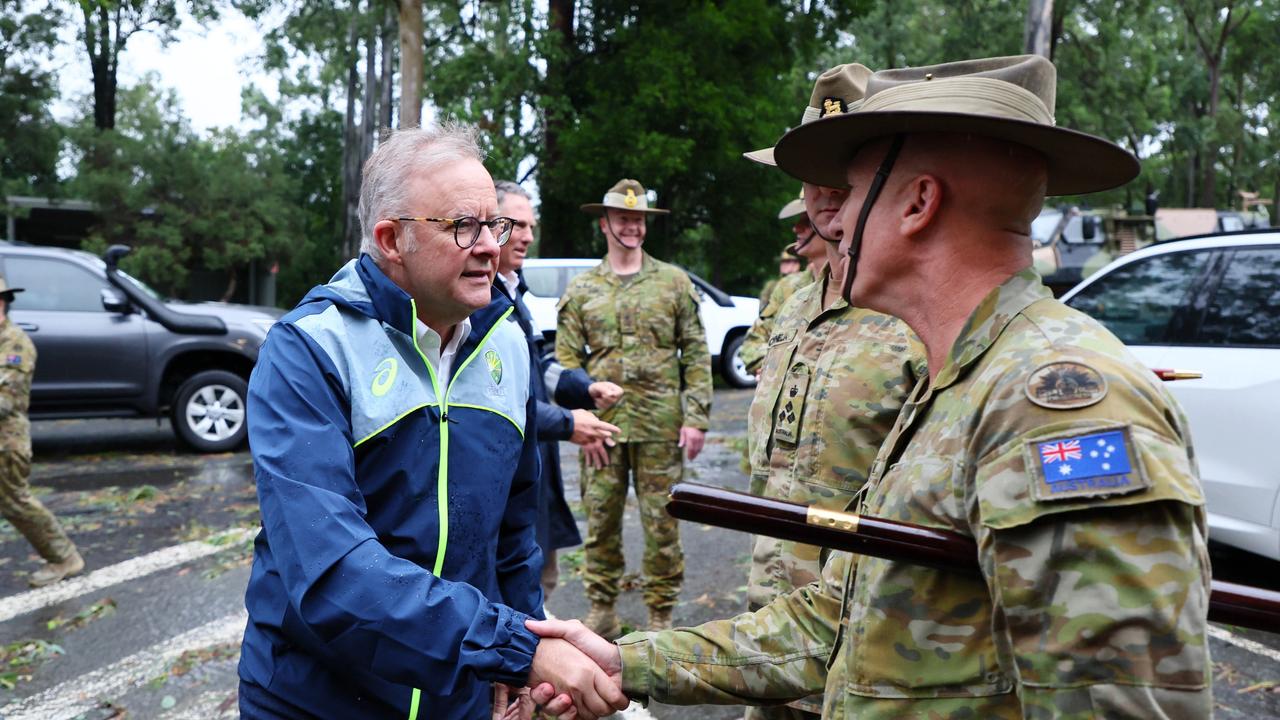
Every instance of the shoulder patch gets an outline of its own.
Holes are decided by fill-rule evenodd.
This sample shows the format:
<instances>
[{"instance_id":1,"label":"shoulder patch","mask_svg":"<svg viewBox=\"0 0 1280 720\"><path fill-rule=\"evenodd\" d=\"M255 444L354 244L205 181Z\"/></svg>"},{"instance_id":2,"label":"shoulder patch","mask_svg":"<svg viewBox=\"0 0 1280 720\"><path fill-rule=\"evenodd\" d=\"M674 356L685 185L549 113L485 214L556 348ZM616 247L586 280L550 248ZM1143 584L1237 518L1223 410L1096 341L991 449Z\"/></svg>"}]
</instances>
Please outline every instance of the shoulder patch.
<instances>
[{"instance_id":1,"label":"shoulder patch","mask_svg":"<svg viewBox=\"0 0 1280 720\"><path fill-rule=\"evenodd\" d=\"M1119 428L1080 435L1030 440L1025 445L1027 474L1031 483L1031 495L1037 502L1102 497L1125 494L1147 489L1150 485L1139 459L1134 456L1130 429L1127 425Z\"/></svg>"},{"instance_id":2,"label":"shoulder patch","mask_svg":"<svg viewBox=\"0 0 1280 720\"><path fill-rule=\"evenodd\" d=\"M1025 385L1025 394L1032 403L1048 409L1077 409L1094 405L1106 397L1108 386L1105 377L1090 365L1079 361L1055 361L1041 366L1031 373Z\"/></svg>"}]
</instances>

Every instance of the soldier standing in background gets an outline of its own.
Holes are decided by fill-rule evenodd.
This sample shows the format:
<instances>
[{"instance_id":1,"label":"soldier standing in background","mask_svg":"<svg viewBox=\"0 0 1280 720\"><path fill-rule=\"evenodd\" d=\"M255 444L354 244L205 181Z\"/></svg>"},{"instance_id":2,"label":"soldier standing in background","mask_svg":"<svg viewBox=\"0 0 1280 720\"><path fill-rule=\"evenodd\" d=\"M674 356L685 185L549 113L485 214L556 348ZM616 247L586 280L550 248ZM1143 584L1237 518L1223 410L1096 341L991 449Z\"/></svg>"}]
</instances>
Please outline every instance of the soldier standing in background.
<instances>
[{"instance_id":1,"label":"soldier standing in background","mask_svg":"<svg viewBox=\"0 0 1280 720\"><path fill-rule=\"evenodd\" d=\"M614 607L625 565L622 550L622 518L630 477L634 481L645 538L643 569L649 628L670 628L672 609L677 600L683 577L683 559L677 521L664 512L668 489L683 477L682 447L691 461L702 451L712 396L710 359L699 311L699 296L685 271L657 260L643 251L647 216L668 211L648 207L646 192L638 181L623 179L606 192L603 202L583 205L582 210L596 216L607 244L607 255L597 267L574 278L558 304L557 360L568 370L584 368L593 379L618 383L626 392L620 402L600 415L620 429L615 446L585 445L581 457L582 497L588 520L584 580L591 609L586 624L604 637L616 637L622 629Z\"/></svg>"},{"instance_id":2,"label":"soldier standing in background","mask_svg":"<svg viewBox=\"0 0 1280 720\"><path fill-rule=\"evenodd\" d=\"M32 455L28 412L32 377L35 369L36 350L25 332L8 318L8 310L20 288L9 288L4 278L0 277L0 374L0 512L30 543L47 563L29 577L29 584L35 587L46 586L83 571L84 561L53 515L31 494L28 482Z\"/></svg>"},{"instance_id":3,"label":"soldier standing in background","mask_svg":"<svg viewBox=\"0 0 1280 720\"><path fill-rule=\"evenodd\" d=\"M781 307L797 290L814 282L820 277L827 262L826 251L821 242L815 242L818 236L805 210L803 189L799 197L787 203L778 214L780 220L795 218L792 228L796 241L785 250L806 259L808 263L807 272L799 272L783 277L778 281L767 302L761 305L759 315L743 342L739 354L748 373L758 374L767 348L774 319ZM754 159L749 152L746 157Z\"/></svg>"},{"instance_id":4,"label":"soldier standing in background","mask_svg":"<svg viewBox=\"0 0 1280 720\"><path fill-rule=\"evenodd\" d=\"M781 251L778 258L779 264L779 273L777 277L770 278L762 288L759 298L759 304L761 308L765 307L778 283L784 278L802 270L802 257L789 245Z\"/></svg>"},{"instance_id":5,"label":"soldier standing in background","mask_svg":"<svg viewBox=\"0 0 1280 720\"><path fill-rule=\"evenodd\" d=\"M838 252L839 233L830 231L814 244L825 249L827 262L817 281L799 288L775 315L758 386L748 415L748 444L751 493L826 509L843 510L866 481L879 448L888 435L913 385L924 373L924 348L911 330L899 319L851 305L840 294L845 262ZM818 579L829 552L819 547L763 536L754 537L748 589L749 609L755 610ZM846 64L828 70L818 78L801 124L836 113L862 98L871 70L859 64ZM804 184L802 211L815 228L830 228L849 190ZM821 694L783 706L747 709L747 720L815 719L822 712ZM768 149L746 154L749 159L773 167L772 153Z\"/></svg>"}]
</instances>

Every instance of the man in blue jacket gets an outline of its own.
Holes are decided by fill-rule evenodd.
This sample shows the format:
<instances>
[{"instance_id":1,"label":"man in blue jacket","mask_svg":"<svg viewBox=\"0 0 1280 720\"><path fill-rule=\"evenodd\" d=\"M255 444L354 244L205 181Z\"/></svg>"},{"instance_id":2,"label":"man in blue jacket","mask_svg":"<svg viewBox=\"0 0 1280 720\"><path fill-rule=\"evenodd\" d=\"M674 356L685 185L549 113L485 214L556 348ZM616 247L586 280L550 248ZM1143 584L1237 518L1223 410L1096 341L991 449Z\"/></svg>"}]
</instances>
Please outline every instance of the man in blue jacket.
<instances>
[{"instance_id":1,"label":"man in blue jacket","mask_svg":"<svg viewBox=\"0 0 1280 720\"><path fill-rule=\"evenodd\" d=\"M580 716L596 716L627 704L614 684L596 682L573 648L541 641L524 627L526 617L541 617L540 554L534 539L538 472L534 405L525 337L504 317L514 309L491 289L500 245L509 237L512 221L498 216L494 188L471 130L449 126L399 131L382 142L365 165L360 199L361 255L308 295L270 331L249 384L248 420L262 520L245 599L249 614L239 669L241 715L252 718L488 718L492 687L548 681L556 687L577 687L564 674L600 689L573 695Z\"/></svg>"},{"instance_id":2,"label":"man in blue jacket","mask_svg":"<svg viewBox=\"0 0 1280 720\"><path fill-rule=\"evenodd\" d=\"M582 540L574 517L566 501L557 441L569 441L581 446L600 441L610 442L618 428L599 419L590 409L605 409L617 401L624 392L619 385L606 381L593 381L584 369L565 370L548 352L541 329L522 299L528 288L521 272L525 258L534 240L536 221L529 194L520 185L503 179L495 183L500 214L514 220L510 239L502 246L494 285L516 306L509 319L520 326L527 339L533 371L533 390L536 400L537 428L542 469L536 535L544 560L541 581L544 597L549 598L558 582L557 549L581 545Z\"/></svg>"}]
</instances>

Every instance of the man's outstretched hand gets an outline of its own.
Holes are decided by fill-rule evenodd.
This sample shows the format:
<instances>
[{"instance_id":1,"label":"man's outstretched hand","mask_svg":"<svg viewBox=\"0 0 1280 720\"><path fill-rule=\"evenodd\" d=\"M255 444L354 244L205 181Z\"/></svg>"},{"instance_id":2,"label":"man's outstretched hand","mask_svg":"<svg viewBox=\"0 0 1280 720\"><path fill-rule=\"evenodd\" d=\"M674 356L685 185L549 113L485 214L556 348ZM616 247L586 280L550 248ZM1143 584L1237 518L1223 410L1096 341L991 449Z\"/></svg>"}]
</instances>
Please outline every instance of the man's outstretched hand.
<instances>
[{"instance_id":1,"label":"man's outstretched hand","mask_svg":"<svg viewBox=\"0 0 1280 720\"><path fill-rule=\"evenodd\" d=\"M612 382L606 381L598 381L592 383L588 388L588 392L595 403L597 409L603 410L613 406L622 396L624 392L622 387Z\"/></svg>"},{"instance_id":2,"label":"man's outstretched hand","mask_svg":"<svg viewBox=\"0 0 1280 720\"><path fill-rule=\"evenodd\" d=\"M592 632L578 620L562 621L549 621L528 619L525 626L543 639L538 648L547 643L563 641L569 643L593 662L599 671L605 675L612 686L618 688L621 703L612 705L614 710L624 710L630 702L621 693L621 657L617 646ZM532 699L549 714L565 718L575 717L576 706L570 709L567 694L572 695L572 689L550 683L535 686L531 675ZM576 713L577 718L585 717L580 713Z\"/></svg>"},{"instance_id":3,"label":"man's outstretched hand","mask_svg":"<svg viewBox=\"0 0 1280 720\"><path fill-rule=\"evenodd\" d=\"M541 628L547 633L538 644L528 680L529 687L534 688L533 701L547 704L544 709L550 714L575 717L579 720L595 720L626 708L630 702L621 691L620 656L611 666L617 669L611 672L604 670L594 658L577 647L569 639L556 637L555 633L562 630L558 626L569 623L534 621L526 621L529 629L541 635L539 628L544 625L552 626ZM600 652L600 648L575 631L567 633ZM597 637L599 641L613 647L616 654L616 647ZM594 636L578 623L583 632ZM557 697L548 699L552 693L558 693Z\"/></svg>"}]
</instances>

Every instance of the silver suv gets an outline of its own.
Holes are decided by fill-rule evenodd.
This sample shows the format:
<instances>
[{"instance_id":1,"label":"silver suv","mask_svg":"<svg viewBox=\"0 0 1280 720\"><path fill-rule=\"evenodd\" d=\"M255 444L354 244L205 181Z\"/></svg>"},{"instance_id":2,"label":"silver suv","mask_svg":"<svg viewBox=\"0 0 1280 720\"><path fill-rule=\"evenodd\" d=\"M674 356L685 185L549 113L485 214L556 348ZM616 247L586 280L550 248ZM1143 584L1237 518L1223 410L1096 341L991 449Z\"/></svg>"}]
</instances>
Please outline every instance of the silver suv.
<instances>
[{"instance_id":1,"label":"silver suv","mask_svg":"<svg viewBox=\"0 0 1280 720\"><path fill-rule=\"evenodd\" d=\"M38 360L32 387L30 417L36 419L169 416L178 438L203 453L236 449L246 437L245 408L247 380L267 331L283 312L275 308L216 303L184 303L165 299L153 290L114 266L129 248L116 245L102 258L76 250L0 243L0 269L10 286L25 288L10 308L10 319L27 332L37 348Z\"/></svg>"}]
</instances>

